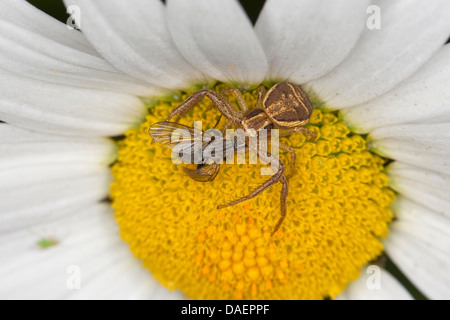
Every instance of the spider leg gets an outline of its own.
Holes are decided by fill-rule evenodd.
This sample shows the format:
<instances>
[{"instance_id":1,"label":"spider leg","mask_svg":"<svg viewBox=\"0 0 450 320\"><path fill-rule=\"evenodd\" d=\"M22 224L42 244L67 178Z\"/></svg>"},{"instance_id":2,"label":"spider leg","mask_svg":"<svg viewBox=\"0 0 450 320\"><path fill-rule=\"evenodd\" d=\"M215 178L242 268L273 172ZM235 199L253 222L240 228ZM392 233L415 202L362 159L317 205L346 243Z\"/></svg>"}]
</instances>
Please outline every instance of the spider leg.
<instances>
[{"instance_id":1,"label":"spider leg","mask_svg":"<svg viewBox=\"0 0 450 320\"><path fill-rule=\"evenodd\" d=\"M226 204L217 206L217 209L220 209L232 206L242 202L246 201L255 197L276 183L280 181L284 176L285 168L282 162L276 159L278 165L278 170L273 176L258 187L254 190L248 195L230 202ZM262 153L258 152L258 156L265 162L269 163L275 159L265 160L269 157L263 155Z\"/></svg>"},{"instance_id":2,"label":"spider leg","mask_svg":"<svg viewBox=\"0 0 450 320\"><path fill-rule=\"evenodd\" d=\"M208 97L212 101L215 106L221 113L224 116L233 122L233 124L238 125L242 117L241 113L237 110L234 107L225 97L218 93L214 91L210 90L203 90L196 92L189 97L182 103L178 107L173 110L167 118L166 121L171 121L172 118L176 116L177 117L175 122L177 122L198 104L204 97Z\"/></svg>"},{"instance_id":3,"label":"spider leg","mask_svg":"<svg viewBox=\"0 0 450 320\"><path fill-rule=\"evenodd\" d=\"M276 183L281 182L283 186L281 191L280 198L280 212L281 216L271 234L272 237L278 230L282 224L286 216L287 212L286 205L286 201L288 193L288 182L284 174L285 168L282 162L278 160L278 169L277 173L268 180L261 185L248 195L224 205L218 206L218 210L224 208L237 204L255 197ZM261 157L263 161L268 162L267 157L261 153L257 153Z\"/></svg>"},{"instance_id":4,"label":"spider leg","mask_svg":"<svg viewBox=\"0 0 450 320\"><path fill-rule=\"evenodd\" d=\"M294 127L296 128L286 129L282 129L282 131L280 131L280 136L287 136L300 132L307 134L310 136L311 136L311 142L315 142L317 135L313 132L303 127Z\"/></svg>"},{"instance_id":5,"label":"spider leg","mask_svg":"<svg viewBox=\"0 0 450 320\"><path fill-rule=\"evenodd\" d=\"M222 129L221 131L223 136L224 135L225 135L226 130L230 128L233 123L231 120L229 120Z\"/></svg>"},{"instance_id":6,"label":"spider leg","mask_svg":"<svg viewBox=\"0 0 450 320\"><path fill-rule=\"evenodd\" d=\"M233 122L230 120L228 120L224 127L220 130L223 136L224 135L225 135L227 129L228 129L232 126ZM222 114L214 127L215 128L219 125L221 120L223 116Z\"/></svg>"},{"instance_id":7,"label":"spider leg","mask_svg":"<svg viewBox=\"0 0 450 320\"><path fill-rule=\"evenodd\" d=\"M278 221L274 229L271 234L272 237L278 230L282 224L286 216L287 212L286 205L286 201L288 193L288 183L287 178L283 176L280 180L280 181L283 185L281 192L280 201L280 212L281 216Z\"/></svg>"},{"instance_id":8,"label":"spider leg","mask_svg":"<svg viewBox=\"0 0 450 320\"><path fill-rule=\"evenodd\" d=\"M240 107L244 113L248 110L248 107L243 96L239 90L234 88L230 88L223 91L220 93L227 96L233 94L236 96L238 103Z\"/></svg>"},{"instance_id":9,"label":"spider leg","mask_svg":"<svg viewBox=\"0 0 450 320\"><path fill-rule=\"evenodd\" d=\"M261 85L258 89L258 98L256 107L260 109L264 109L263 106L263 102L265 95L266 97L267 89L264 87L266 86Z\"/></svg>"},{"instance_id":10,"label":"spider leg","mask_svg":"<svg viewBox=\"0 0 450 320\"><path fill-rule=\"evenodd\" d=\"M288 180L295 174L296 164L297 157L294 149L286 145L279 143L279 148L290 153L291 161L289 167L290 167L289 172L290 170L289 174L286 175L286 179Z\"/></svg>"},{"instance_id":11,"label":"spider leg","mask_svg":"<svg viewBox=\"0 0 450 320\"><path fill-rule=\"evenodd\" d=\"M221 120L223 116L222 113L219 118L214 127L214 128L218 128L217 127L220 123Z\"/></svg>"}]
</instances>

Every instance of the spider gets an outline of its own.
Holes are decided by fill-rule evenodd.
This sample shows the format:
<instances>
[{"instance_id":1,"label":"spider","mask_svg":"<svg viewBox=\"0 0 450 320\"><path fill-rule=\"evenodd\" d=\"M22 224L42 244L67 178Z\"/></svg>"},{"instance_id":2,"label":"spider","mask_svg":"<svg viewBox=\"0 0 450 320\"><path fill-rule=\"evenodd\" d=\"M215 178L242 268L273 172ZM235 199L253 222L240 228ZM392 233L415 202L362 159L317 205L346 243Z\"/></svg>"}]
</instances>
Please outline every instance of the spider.
<instances>
[{"instance_id":1,"label":"spider","mask_svg":"<svg viewBox=\"0 0 450 320\"><path fill-rule=\"evenodd\" d=\"M263 85L258 90L258 98L256 107L249 109L239 89L228 89L220 93L210 90L202 90L194 93L170 113L165 122L154 124L149 132L156 141L168 145L170 141L170 133L181 127L188 129L193 134L193 128L185 127L179 124L180 119L196 106L203 98L208 97L220 112L228 121L223 130L233 125L237 129L241 129L249 136L257 136L262 129L266 129L269 135L272 129L280 129L280 136L286 136L294 133L301 132L308 134L315 140L317 135L303 127L309 122L312 113L313 107L308 96L299 86L285 82L274 85L268 92ZM278 231L286 216L286 201L288 193L288 179L295 173L296 161L295 151L287 145L279 144L280 149L288 152L291 158L289 175L285 174L285 165L279 160L256 148L246 145L246 149L252 148L259 158L265 162L274 164L278 171L270 178L246 196L216 207L220 209L232 206L255 197L276 183L281 183L280 212L281 216L272 232L272 236ZM196 170L184 170L194 180L205 182L214 180L219 170L219 164L199 164ZM227 98L231 94L235 95L241 111L237 109ZM175 122L170 121L176 116Z\"/></svg>"}]
</instances>

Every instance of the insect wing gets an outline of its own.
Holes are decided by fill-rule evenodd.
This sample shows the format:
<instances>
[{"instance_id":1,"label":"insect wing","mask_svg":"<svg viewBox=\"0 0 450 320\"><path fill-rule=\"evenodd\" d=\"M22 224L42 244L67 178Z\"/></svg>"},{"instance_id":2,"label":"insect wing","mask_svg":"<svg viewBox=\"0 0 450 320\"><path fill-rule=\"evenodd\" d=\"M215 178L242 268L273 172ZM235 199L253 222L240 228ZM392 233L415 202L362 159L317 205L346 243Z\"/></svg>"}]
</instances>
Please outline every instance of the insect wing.
<instances>
[{"instance_id":1,"label":"insect wing","mask_svg":"<svg viewBox=\"0 0 450 320\"><path fill-rule=\"evenodd\" d=\"M159 143L167 146L173 148L181 143L185 144L194 144L198 140L201 144L202 136L202 131L197 129L173 122L159 122L152 125L149 130L149 133L155 141Z\"/></svg>"},{"instance_id":2,"label":"insect wing","mask_svg":"<svg viewBox=\"0 0 450 320\"><path fill-rule=\"evenodd\" d=\"M234 141L223 137L220 139L216 138L212 139L212 136L207 134L203 136L203 131L174 122L157 122L150 127L149 133L154 140L159 143L167 146L172 149L183 159L189 159L192 161L184 163L199 163L195 161L195 150L200 146L202 159L194 170L188 167L182 167L185 174L196 181L205 182L214 180L218 173L220 168L219 161L214 161L211 156L204 156L207 154L214 154L213 150L224 147L224 154L233 154L235 149Z\"/></svg>"},{"instance_id":3,"label":"insect wing","mask_svg":"<svg viewBox=\"0 0 450 320\"><path fill-rule=\"evenodd\" d=\"M210 164L214 162L218 164L224 159L234 154L235 149L234 140L227 137L223 137L220 133L220 136L216 136L208 135L209 132L205 133L203 148L203 160L205 164Z\"/></svg>"}]
</instances>

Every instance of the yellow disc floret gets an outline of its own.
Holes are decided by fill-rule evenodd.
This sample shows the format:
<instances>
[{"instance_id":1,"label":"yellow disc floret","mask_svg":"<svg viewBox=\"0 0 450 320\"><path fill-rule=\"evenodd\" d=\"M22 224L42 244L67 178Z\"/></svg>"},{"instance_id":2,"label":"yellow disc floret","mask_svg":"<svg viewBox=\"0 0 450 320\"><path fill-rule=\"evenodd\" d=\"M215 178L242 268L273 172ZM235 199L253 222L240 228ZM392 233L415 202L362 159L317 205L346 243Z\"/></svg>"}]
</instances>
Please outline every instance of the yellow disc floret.
<instances>
[{"instance_id":1,"label":"yellow disc floret","mask_svg":"<svg viewBox=\"0 0 450 320\"><path fill-rule=\"evenodd\" d=\"M171 289L181 289L189 298L204 299L321 299L339 294L350 282L358 277L362 266L379 256L383 249L380 238L387 235L389 223L393 216L390 206L396 195L388 187L388 179L384 172L384 160L366 150L365 137L353 135L336 114L314 110L307 128L317 134L317 140L313 144L308 136L296 133L280 141L294 148L297 154L296 172L289 181L289 193L287 203L287 216L279 231L272 238L270 234L280 217L280 195L281 185L277 184L253 199L228 208L217 210L217 206L246 195L269 177L260 174L261 165L222 165L219 173L214 181L204 183L195 181L185 175L179 166L172 163L170 148L152 143L148 131L151 125L164 119L178 103L161 102L150 109L150 114L140 128L128 131L125 138L119 142L120 149L118 161L113 167L114 182L111 188L113 203L122 238L129 243L132 251L163 285ZM206 98L202 103L181 121L188 126L201 119L205 130L214 127L220 115ZM245 93L245 99L251 107L255 104L256 92ZM281 159L288 167L289 157L281 153Z\"/></svg>"}]
</instances>

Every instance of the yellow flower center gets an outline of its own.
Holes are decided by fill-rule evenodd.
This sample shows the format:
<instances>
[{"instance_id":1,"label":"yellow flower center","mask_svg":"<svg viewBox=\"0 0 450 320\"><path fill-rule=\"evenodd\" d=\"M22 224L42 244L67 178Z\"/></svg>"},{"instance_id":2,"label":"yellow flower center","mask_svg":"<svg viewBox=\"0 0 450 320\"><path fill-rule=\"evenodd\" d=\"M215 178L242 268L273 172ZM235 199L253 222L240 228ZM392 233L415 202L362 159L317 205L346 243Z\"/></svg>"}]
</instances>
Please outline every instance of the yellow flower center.
<instances>
[{"instance_id":1,"label":"yellow flower center","mask_svg":"<svg viewBox=\"0 0 450 320\"><path fill-rule=\"evenodd\" d=\"M260 175L261 165L222 165L219 173L214 181L204 183L195 181L185 175L179 166L171 162L171 150L159 144L152 144L148 131L151 125L164 119L180 103L160 102L151 107L146 121L139 128L128 131L124 139L119 142L120 150L118 160L113 167L114 182L111 188L113 203L122 238L129 243L132 251L163 285L171 289L181 289L189 298L204 299L321 299L335 296L359 276L361 267L379 256L383 249L380 237L386 237L393 214L389 207L396 195L388 187L388 179L384 172L385 160L367 151L365 137L351 133L336 114L315 109L307 128L319 136L313 144L308 136L296 133L279 141L296 149L297 165L295 174L289 181L289 193L287 201L287 216L279 231L272 238L270 234L280 217L280 184L275 185L252 200L217 211L217 206L246 195L269 177ZM202 121L205 130L214 127L220 115L207 98L194 109L181 123L192 126L193 121ZM243 96L250 107L255 105L257 92L252 90ZM286 154L280 154L281 160L287 165L290 160ZM224 87L216 86L218 92Z\"/></svg>"}]
</instances>

